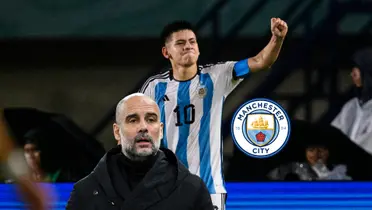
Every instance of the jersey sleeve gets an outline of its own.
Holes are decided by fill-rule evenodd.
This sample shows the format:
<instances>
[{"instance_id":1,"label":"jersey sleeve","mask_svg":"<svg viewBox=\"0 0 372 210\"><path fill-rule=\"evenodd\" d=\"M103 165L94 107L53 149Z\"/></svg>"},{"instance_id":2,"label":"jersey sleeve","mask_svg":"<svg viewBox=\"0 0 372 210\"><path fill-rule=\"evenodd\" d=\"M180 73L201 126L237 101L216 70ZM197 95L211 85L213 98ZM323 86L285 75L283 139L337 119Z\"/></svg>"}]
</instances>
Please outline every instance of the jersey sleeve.
<instances>
[{"instance_id":1,"label":"jersey sleeve","mask_svg":"<svg viewBox=\"0 0 372 210\"><path fill-rule=\"evenodd\" d=\"M154 83L151 78L149 78L142 86L138 92L142 93L146 95L155 100L155 98Z\"/></svg>"},{"instance_id":2,"label":"jersey sleeve","mask_svg":"<svg viewBox=\"0 0 372 210\"><path fill-rule=\"evenodd\" d=\"M226 98L243 80L249 74L250 70L248 65L248 61L247 59L236 62L237 61L230 61L216 65L216 69L213 70L213 73L217 75L217 79L218 81L219 87L223 88L224 94Z\"/></svg>"}]
</instances>

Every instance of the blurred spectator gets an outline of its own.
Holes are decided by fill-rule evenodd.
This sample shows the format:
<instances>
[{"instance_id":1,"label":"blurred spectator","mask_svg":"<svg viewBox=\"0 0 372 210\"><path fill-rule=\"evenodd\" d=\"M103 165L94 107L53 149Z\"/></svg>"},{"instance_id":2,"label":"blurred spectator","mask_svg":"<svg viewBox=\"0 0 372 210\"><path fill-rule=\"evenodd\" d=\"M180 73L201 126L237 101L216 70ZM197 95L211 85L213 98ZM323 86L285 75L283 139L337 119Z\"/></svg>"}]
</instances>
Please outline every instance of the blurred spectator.
<instances>
[{"instance_id":1,"label":"blurred spectator","mask_svg":"<svg viewBox=\"0 0 372 210\"><path fill-rule=\"evenodd\" d=\"M47 130L41 129L34 129L26 133L24 137L25 144L24 145L24 155L34 181L39 182L73 182L79 179L72 173L73 172L64 166L63 162L64 156L69 154L62 154L58 149L58 142L53 142L54 140Z\"/></svg>"},{"instance_id":2,"label":"blurred spectator","mask_svg":"<svg viewBox=\"0 0 372 210\"><path fill-rule=\"evenodd\" d=\"M372 48L357 51L353 57L354 66L351 72L351 76L356 88L356 96L347 102L343 107L341 111L331 123L334 127L338 128L354 142L372 155L372 99Z\"/></svg>"},{"instance_id":3,"label":"blurred spectator","mask_svg":"<svg viewBox=\"0 0 372 210\"><path fill-rule=\"evenodd\" d=\"M329 162L329 152L328 148L320 144L310 145L305 149L305 156L306 160L299 162L294 162L287 164L282 165L277 168L273 169L268 175L269 180L280 180L293 181L300 180L304 181L321 180L350 180L351 178L346 175L346 165L334 165Z\"/></svg>"},{"instance_id":4,"label":"blurred spectator","mask_svg":"<svg viewBox=\"0 0 372 210\"><path fill-rule=\"evenodd\" d=\"M43 133L40 129L35 131L32 131L27 133L25 137L24 153L27 163L30 168L33 177L35 181L42 182L51 182L61 181L68 181L68 177L61 177L61 170L58 162L53 162L53 157L48 155L45 150L54 150L51 148L47 148L43 147L43 141L47 140L51 141L53 139L44 139ZM41 149L45 151L42 152ZM40 159L43 158L43 161Z\"/></svg>"},{"instance_id":5,"label":"blurred spectator","mask_svg":"<svg viewBox=\"0 0 372 210\"><path fill-rule=\"evenodd\" d=\"M31 140L32 141L27 141L25 145L24 146L24 153L26 160L27 163L31 171L33 179L36 181L41 181L46 180L46 175L42 172L40 164L40 151L37 146L38 144Z\"/></svg>"}]
</instances>

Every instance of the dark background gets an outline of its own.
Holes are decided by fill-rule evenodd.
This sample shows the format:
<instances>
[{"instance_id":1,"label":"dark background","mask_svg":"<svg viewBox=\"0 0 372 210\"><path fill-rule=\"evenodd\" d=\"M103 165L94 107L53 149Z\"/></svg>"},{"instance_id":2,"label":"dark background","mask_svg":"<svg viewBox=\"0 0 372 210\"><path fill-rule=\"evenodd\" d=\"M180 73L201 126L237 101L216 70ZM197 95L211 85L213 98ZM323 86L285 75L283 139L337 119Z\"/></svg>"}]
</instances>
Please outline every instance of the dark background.
<instances>
[{"instance_id":1,"label":"dark background","mask_svg":"<svg viewBox=\"0 0 372 210\"><path fill-rule=\"evenodd\" d=\"M112 124L113 108L119 100L127 94L136 91L148 76L162 70L168 62L161 57L159 34L163 25L177 19L185 19L196 25L201 51L200 63L242 59L256 54L266 45L270 38L270 17L280 17L288 23L289 31L281 54L277 62L270 71L258 73L243 82L227 100L224 112L224 140L226 167L241 153L235 149L230 136L230 120L234 111L245 101L257 97L266 97L275 100L285 108L292 119L298 119L310 122L327 124L338 112L344 102L351 98L350 57L357 50L371 45L372 11L372 1L349 0L257 0L253 1L233 0L168 1L164 0L150 1L103 1L99 0L87 1L14 0L1 3L0 12L0 107L31 107L44 111L62 114L70 118L87 133L99 141L106 150L116 144L112 136Z\"/></svg>"}]
</instances>

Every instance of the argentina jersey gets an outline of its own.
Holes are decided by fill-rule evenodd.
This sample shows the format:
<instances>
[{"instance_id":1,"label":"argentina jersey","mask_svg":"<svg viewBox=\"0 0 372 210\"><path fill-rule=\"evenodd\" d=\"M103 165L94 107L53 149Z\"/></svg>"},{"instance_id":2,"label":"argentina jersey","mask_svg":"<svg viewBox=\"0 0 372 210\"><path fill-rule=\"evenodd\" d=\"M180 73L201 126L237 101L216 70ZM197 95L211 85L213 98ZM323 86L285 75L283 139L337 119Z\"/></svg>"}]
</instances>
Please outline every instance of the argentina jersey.
<instances>
[{"instance_id":1,"label":"argentina jersey","mask_svg":"<svg viewBox=\"0 0 372 210\"><path fill-rule=\"evenodd\" d=\"M223 146L221 130L223 107L224 100L230 93L242 80L237 78L243 77L249 73L247 60L243 60L238 62L228 62L211 65L199 66L198 73L192 79L185 81L178 81L173 78L170 71L150 77L145 83L140 91L154 99L159 106L161 114L161 120L164 124L164 136L162 142L162 146L172 150L183 164L189 169L191 173L198 175L205 183L211 194L227 193L224 184L222 168L223 154Z\"/></svg>"}]
</instances>

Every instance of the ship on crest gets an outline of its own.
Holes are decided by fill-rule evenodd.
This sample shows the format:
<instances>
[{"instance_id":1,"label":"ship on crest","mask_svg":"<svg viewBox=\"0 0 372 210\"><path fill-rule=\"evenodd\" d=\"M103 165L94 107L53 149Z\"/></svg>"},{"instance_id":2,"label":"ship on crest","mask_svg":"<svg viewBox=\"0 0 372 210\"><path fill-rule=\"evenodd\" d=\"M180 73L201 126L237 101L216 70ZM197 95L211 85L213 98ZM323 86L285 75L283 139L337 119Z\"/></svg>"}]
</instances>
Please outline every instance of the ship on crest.
<instances>
[{"instance_id":1,"label":"ship on crest","mask_svg":"<svg viewBox=\"0 0 372 210\"><path fill-rule=\"evenodd\" d=\"M262 116L259 116L258 119L252 122L251 125L254 129L267 129L269 127L268 120L264 120Z\"/></svg>"}]
</instances>

